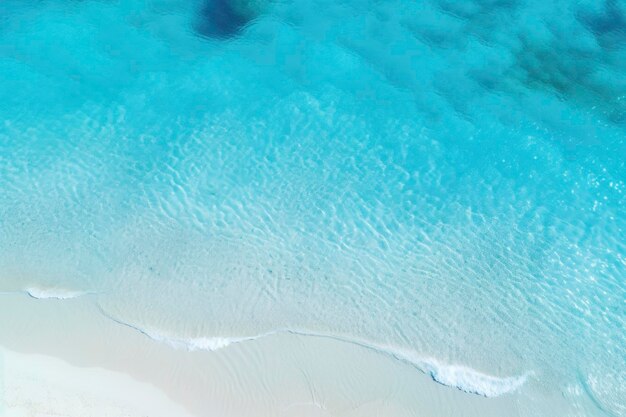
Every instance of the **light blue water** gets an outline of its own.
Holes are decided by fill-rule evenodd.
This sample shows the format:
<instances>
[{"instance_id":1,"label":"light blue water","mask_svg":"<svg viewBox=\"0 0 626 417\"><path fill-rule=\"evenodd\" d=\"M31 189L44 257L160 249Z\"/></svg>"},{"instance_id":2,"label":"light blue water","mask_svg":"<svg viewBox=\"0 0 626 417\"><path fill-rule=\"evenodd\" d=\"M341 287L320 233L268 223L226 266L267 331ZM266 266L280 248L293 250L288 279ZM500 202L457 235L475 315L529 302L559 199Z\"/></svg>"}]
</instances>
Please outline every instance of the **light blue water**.
<instances>
[{"instance_id":1,"label":"light blue water","mask_svg":"<svg viewBox=\"0 0 626 417\"><path fill-rule=\"evenodd\" d=\"M540 391L572 396L572 415L626 416L626 1L488 0L349 1L291 0L250 2L219 0L34 1L2 0L0 8L0 291L42 290L99 292L98 302L105 313L140 329L157 329L175 341L217 336L243 339L283 330L336 336L373 347L389 346L502 377L529 374L528 384ZM528 415L540 415L541 401L528 406Z\"/></svg>"}]
</instances>

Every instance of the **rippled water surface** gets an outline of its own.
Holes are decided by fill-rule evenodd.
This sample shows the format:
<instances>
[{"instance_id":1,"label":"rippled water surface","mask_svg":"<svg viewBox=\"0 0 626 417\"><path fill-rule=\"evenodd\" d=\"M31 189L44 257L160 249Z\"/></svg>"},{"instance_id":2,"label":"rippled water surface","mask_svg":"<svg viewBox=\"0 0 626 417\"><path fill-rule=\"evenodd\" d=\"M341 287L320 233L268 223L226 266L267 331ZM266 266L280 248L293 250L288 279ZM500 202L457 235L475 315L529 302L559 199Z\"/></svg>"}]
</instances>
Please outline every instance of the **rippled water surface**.
<instances>
[{"instance_id":1,"label":"rippled water surface","mask_svg":"<svg viewBox=\"0 0 626 417\"><path fill-rule=\"evenodd\" d=\"M576 404L594 404L584 412L626 417L626 3L622 0L565 1L511 0L324 1L320 0L3 0L0 4L0 291L26 291L33 297L63 298L96 292L103 313L158 340L204 349L278 332L319 335L364 345L410 362L440 382L486 395L520 382L571 397L571 416L583 415ZM462 364L480 376L467 383L465 373L438 374L440 364ZM482 374L500 377L496 382L479 379Z\"/></svg>"}]
</instances>

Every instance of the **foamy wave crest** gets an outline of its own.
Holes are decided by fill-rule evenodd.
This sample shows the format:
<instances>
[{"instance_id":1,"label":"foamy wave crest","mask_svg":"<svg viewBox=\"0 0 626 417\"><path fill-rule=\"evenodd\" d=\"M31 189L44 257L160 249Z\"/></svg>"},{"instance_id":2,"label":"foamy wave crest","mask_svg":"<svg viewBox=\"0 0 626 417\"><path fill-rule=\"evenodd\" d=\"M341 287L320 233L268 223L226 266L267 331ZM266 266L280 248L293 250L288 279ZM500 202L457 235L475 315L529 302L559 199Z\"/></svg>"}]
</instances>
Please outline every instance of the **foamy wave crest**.
<instances>
[{"instance_id":1,"label":"foamy wave crest","mask_svg":"<svg viewBox=\"0 0 626 417\"><path fill-rule=\"evenodd\" d=\"M313 337L330 339L354 345L377 352L408 364L428 375L435 381L443 385L455 388L468 393L480 395L487 397L494 397L513 392L523 385L531 374L530 372L520 376L502 377L492 376L462 365L445 364L435 359L421 357L414 351L390 345L379 344L361 339L338 335L333 335L289 329L280 329L253 336L241 337L195 337L183 338L144 328L122 321L101 310L106 317L122 325L138 331L151 339L168 345L173 348L182 350L193 351L199 350L214 351L225 348L233 344L255 340L278 334L290 334L307 337Z\"/></svg>"},{"instance_id":2,"label":"foamy wave crest","mask_svg":"<svg viewBox=\"0 0 626 417\"><path fill-rule=\"evenodd\" d=\"M119 324L137 331L157 342L163 343L175 349L191 351L203 350L210 351L215 351L229 346L236 343L253 340L270 335L269 333L256 336L240 337L181 337L169 335L165 332L138 326L121 320L109 314L99 307L101 313L109 319Z\"/></svg>"},{"instance_id":3,"label":"foamy wave crest","mask_svg":"<svg viewBox=\"0 0 626 417\"><path fill-rule=\"evenodd\" d=\"M443 363L433 358L422 358L416 357L415 353L390 348L387 352L398 359L411 364L425 373L431 376L434 381L446 386L454 387L464 392L481 395L487 397L495 397L515 391L525 383L531 373L526 373L520 376L502 377L492 376L462 365L448 364Z\"/></svg>"},{"instance_id":4,"label":"foamy wave crest","mask_svg":"<svg viewBox=\"0 0 626 417\"><path fill-rule=\"evenodd\" d=\"M43 288L31 287L32 288L27 288L23 291L31 297L37 299L58 299L60 300L77 298L78 297L88 294L88 293L84 291L80 291L61 289L53 289L51 288L47 289Z\"/></svg>"},{"instance_id":5,"label":"foamy wave crest","mask_svg":"<svg viewBox=\"0 0 626 417\"><path fill-rule=\"evenodd\" d=\"M481 395L488 397L495 397L515 391L525 383L530 374L529 372L519 376L505 377L497 377L490 375L484 374L468 367L457 365L447 365L438 363L434 361L428 364L429 371L428 372L435 381L447 386L453 386L465 392Z\"/></svg>"},{"instance_id":6,"label":"foamy wave crest","mask_svg":"<svg viewBox=\"0 0 626 417\"><path fill-rule=\"evenodd\" d=\"M156 341L164 343L176 349L192 351L202 350L215 351L229 346L233 344L256 339L264 336L252 337L198 337L180 338L162 334L148 330L142 329L141 332Z\"/></svg>"},{"instance_id":7,"label":"foamy wave crest","mask_svg":"<svg viewBox=\"0 0 626 417\"><path fill-rule=\"evenodd\" d=\"M289 333L308 336L328 338L360 346L394 358L408 364L429 375L434 381L446 386L453 387L465 392L490 397L494 397L513 392L523 385L532 373L528 372L520 376L502 377L492 376L462 365L448 364L443 363L433 358L426 358L421 356L415 351L386 344L380 344L366 340L342 336L306 332L302 331L288 330Z\"/></svg>"}]
</instances>

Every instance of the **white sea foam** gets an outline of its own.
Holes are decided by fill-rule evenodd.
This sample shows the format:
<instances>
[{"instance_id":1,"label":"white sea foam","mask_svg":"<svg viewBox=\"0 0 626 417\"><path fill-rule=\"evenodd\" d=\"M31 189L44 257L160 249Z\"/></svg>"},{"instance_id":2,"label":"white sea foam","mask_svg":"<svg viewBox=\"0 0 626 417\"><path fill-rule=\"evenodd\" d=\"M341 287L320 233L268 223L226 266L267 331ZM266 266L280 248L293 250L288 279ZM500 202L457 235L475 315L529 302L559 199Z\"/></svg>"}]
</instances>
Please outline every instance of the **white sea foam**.
<instances>
[{"instance_id":1,"label":"white sea foam","mask_svg":"<svg viewBox=\"0 0 626 417\"><path fill-rule=\"evenodd\" d=\"M166 335L144 329L142 332L153 340L164 343L176 349L192 351L202 350L215 351L229 346L233 344L256 339L257 337L242 337L238 338L234 337L198 337L180 338Z\"/></svg>"},{"instance_id":2,"label":"white sea foam","mask_svg":"<svg viewBox=\"0 0 626 417\"><path fill-rule=\"evenodd\" d=\"M519 376L501 377L486 374L472 368L462 365L443 363L437 359L420 356L416 351L387 344L380 344L366 340L342 336L330 335L289 330L290 333L301 335L328 338L360 346L394 358L411 365L424 373L430 375L433 380L443 385L456 388L462 391L487 397L495 397L515 391L525 383L531 372Z\"/></svg>"},{"instance_id":3,"label":"white sea foam","mask_svg":"<svg viewBox=\"0 0 626 417\"><path fill-rule=\"evenodd\" d=\"M445 364L436 359L423 357L413 350L398 347L391 345L384 345L361 339L338 335L333 335L290 329L280 329L253 336L239 337L179 337L166 334L166 333L133 325L115 318L101 310L105 316L118 323L138 331L155 341L165 344L175 349L194 351L202 350L209 351L214 351L225 348L234 344L258 339L278 334L293 334L298 336L324 338L355 345L389 356L408 364L429 375L435 381L443 385L455 388L468 393L480 395L487 397L495 397L515 391L523 385L532 373L528 372L520 376L500 377L486 374L466 366L453 364Z\"/></svg>"},{"instance_id":4,"label":"white sea foam","mask_svg":"<svg viewBox=\"0 0 626 417\"><path fill-rule=\"evenodd\" d=\"M206 351L215 351L229 346L233 344L256 339L267 336L276 332L269 333L256 336L238 337L203 337L182 337L174 336L162 331L141 327L121 320L109 314L100 307L98 307L104 316L117 323L135 330L143 334L153 340L157 342L163 343L175 349L191 351L205 350Z\"/></svg>"},{"instance_id":5,"label":"white sea foam","mask_svg":"<svg viewBox=\"0 0 626 417\"><path fill-rule=\"evenodd\" d=\"M520 376L502 377L498 377L482 373L471 368L459 365L447 365L434 361L428 362L429 372L433 380L447 386L453 386L463 391L480 395L487 397L495 397L515 391L523 385L531 374L530 371Z\"/></svg>"},{"instance_id":6,"label":"white sea foam","mask_svg":"<svg viewBox=\"0 0 626 417\"><path fill-rule=\"evenodd\" d=\"M58 299L60 300L77 298L78 297L88 294L87 292L83 291L69 290L65 289L51 288L45 288L31 287L25 289L24 292L33 298L38 299Z\"/></svg>"}]
</instances>

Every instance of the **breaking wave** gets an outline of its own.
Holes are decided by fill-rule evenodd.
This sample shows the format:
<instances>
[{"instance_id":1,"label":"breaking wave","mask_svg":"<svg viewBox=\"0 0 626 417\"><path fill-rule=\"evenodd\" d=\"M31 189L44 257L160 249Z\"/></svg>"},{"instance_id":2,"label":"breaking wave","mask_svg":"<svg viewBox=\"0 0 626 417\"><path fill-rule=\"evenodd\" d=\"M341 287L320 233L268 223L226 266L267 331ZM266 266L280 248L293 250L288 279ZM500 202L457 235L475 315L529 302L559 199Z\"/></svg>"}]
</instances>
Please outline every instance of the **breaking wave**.
<instances>
[{"instance_id":1,"label":"breaking wave","mask_svg":"<svg viewBox=\"0 0 626 417\"><path fill-rule=\"evenodd\" d=\"M71 299L83 296L90 293L83 291L70 290L64 289L48 289L33 287L30 288L26 288L24 292L31 297L37 299L57 299L62 300L67 299Z\"/></svg>"},{"instance_id":2,"label":"breaking wave","mask_svg":"<svg viewBox=\"0 0 626 417\"><path fill-rule=\"evenodd\" d=\"M434 381L446 386L456 388L467 393L475 394L487 397L495 397L515 391L523 385L532 373L528 372L518 376L500 377L486 374L466 366L454 364L447 364L433 358L422 357L416 351L391 345L385 345L362 339L291 329L279 329L252 336L232 337L178 337L157 330L149 329L125 322L108 314L100 308L101 312L108 318L119 324L133 329L158 342L163 343L175 349L191 351L203 350L208 351L215 351L238 343L255 340L279 334L289 334L307 337L325 338L358 346L396 359L412 366L431 377Z\"/></svg>"}]
</instances>

